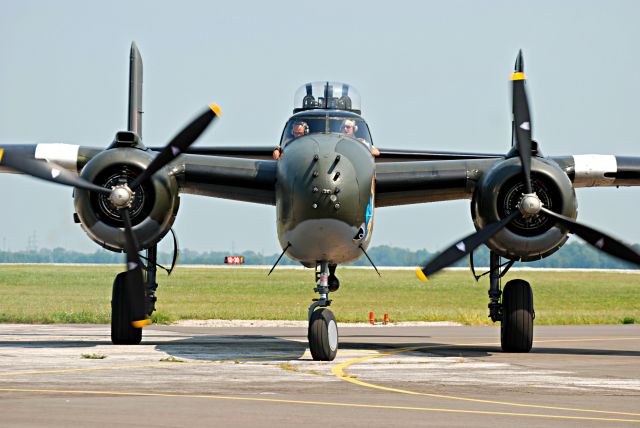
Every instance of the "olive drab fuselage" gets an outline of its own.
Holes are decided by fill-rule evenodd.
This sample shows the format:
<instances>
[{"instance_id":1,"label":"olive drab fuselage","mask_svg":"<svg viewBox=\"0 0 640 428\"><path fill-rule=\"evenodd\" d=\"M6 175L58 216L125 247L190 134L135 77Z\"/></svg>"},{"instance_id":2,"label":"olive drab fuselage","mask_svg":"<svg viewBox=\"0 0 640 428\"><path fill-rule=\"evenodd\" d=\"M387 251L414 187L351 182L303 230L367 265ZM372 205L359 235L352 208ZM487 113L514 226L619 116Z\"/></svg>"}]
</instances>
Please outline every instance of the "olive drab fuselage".
<instances>
[{"instance_id":1,"label":"olive drab fuselage","mask_svg":"<svg viewBox=\"0 0 640 428\"><path fill-rule=\"evenodd\" d=\"M305 135L290 142L284 148L277 167L276 198L278 236L281 247L287 250L287 255L307 266L315 266L316 261L327 261L332 264L345 263L355 260L362 255L362 248L366 250L371 238L375 193L374 160L368 144L357 139L337 133L319 133Z\"/></svg>"}]
</instances>

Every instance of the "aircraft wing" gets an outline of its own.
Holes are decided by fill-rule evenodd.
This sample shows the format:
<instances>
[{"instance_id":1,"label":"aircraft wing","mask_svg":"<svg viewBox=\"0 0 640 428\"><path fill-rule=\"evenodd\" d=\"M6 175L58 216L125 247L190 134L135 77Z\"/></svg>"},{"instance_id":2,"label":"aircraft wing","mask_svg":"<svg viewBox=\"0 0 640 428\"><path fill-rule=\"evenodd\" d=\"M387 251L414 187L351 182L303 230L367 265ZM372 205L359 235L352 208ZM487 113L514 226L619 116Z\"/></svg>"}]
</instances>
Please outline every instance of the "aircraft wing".
<instances>
[{"instance_id":1,"label":"aircraft wing","mask_svg":"<svg viewBox=\"0 0 640 428\"><path fill-rule=\"evenodd\" d=\"M269 160L260 160L249 157L241 158L186 154L179 157L168 166L171 174L176 176L180 192L271 205L275 205L275 186L276 162L271 157L272 149L263 149L269 152ZM28 145L1 145L2 155L0 159L0 173L11 173L15 171L3 165L2 157L18 156L29 159L45 160L76 174L81 170L88 161L102 151L101 149L69 144L32 144Z\"/></svg>"},{"instance_id":2,"label":"aircraft wing","mask_svg":"<svg viewBox=\"0 0 640 428\"><path fill-rule=\"evenodd\" d=\"M172 166L172 172L177 176L180 192L270 205L275 205L276 160L261 160L246 158L233 158L214 156L191 155L187 154L178 158Z\"/></svg>"},{"instance_id":3,"label":"aircraft wing","mask_svg":"<svg viewBox=\"0 0 640 428\"><path fill-rule=\"evenodd\" d=\"M504 154L475 153L419 150L384 149L380 147L380 155L375 158L376 163L395 162L447 160L484 159L492 159L504 157ZM191 147L183 153L200 155L230 157L263 160L271 160L275 147L255 146L237 147L239 146L217 146L215 147ZM163 147L151 147L150 149L154 151L161 151Z\"/></svg>"},{"instance_id":4,"label":"aircraft wing","mask_svg":"<svg viewBox=\"0 0 640 428\"><path fill-rule=\"evenodd\" d=\"M376 207L382 207L471 198L477 181L482 174L492 166L496 159L468 159L463 160L426 161L408 162L392 162L376 164Z\"/></svg>"},{"instance_id":5,"label":"aircraft wing","mask_svg":"<svg viewBox=\"0 0 640 428\"><path fill-rule=\"evenodd\" d=\"M500 157L481 159L439 160L412 161L408 162L394 161L376 164L376 207L382 207L461 199L471 199L474 189L480 178ZM550 157L567 175L573 184L573 188L599 187L640 186L640 157L608 155L588 155L579 155Z\"/></svg>"},{"instance_id":6,"label":"aircraft wing","mask_svg":"<svg viewBox=\"0 0 640 428\"><path fill-rule=\"evenodd\" d=\"M239 146L219 146L215 147L190 147L183 153L188 154L229 157L237 158L263 160L272 160L275 147L255 146L237 147ZM160 152L164 147L152 147L149 149Z\"/></svg>"},{"instance_id":7,"label":"aircraft wing","mask_svg":"<svg viewBox=\"0 0 640 428\"><path fill-rule=\"evenodd\" d=\"M474 153L460 152L435 151L423 150L413 150L391 149L379 148L380 153L375 159L375 163L394 162L429 161L458 160L492 159L503 158L503 154Z\"/></svg>"}]
</instances>

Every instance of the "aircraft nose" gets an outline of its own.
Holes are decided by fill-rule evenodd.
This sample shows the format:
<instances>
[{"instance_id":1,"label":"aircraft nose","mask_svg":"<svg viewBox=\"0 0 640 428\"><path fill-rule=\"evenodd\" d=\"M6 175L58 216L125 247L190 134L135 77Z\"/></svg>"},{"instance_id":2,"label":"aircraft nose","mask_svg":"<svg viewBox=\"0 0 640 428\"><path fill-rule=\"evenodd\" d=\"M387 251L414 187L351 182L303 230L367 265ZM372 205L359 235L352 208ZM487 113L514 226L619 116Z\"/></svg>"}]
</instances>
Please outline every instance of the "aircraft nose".
<instances>
[{"instance_id":1,"label":"aircraft nose","mask_svg":"<svg viewBox=\"0 0 640 428\"><path fill-rule=\"evenodd\" d=\"M309 135L295 140L286 147L281 158L278 162L278 185L281 191L279 198L290 201L282 206L290 209L289 213L281 213L286 217L290 216L295 219L327 217L342 218L350 223L360 204L357 171L348 153L342 153L337 150L343 140L340 135Z\"/></svg>"}]
</instances>

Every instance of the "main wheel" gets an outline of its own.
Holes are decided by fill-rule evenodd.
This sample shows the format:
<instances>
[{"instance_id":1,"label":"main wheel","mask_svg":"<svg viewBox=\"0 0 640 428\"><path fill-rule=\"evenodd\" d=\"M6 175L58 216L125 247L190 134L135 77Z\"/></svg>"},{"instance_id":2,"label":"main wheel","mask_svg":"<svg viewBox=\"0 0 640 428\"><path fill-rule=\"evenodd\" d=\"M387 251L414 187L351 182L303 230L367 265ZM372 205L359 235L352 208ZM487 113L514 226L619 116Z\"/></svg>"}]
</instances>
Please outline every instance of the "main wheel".
<instances>
[{"instance_id":1,"label":"main wheel","mask_svg":"<svg viewBox=\"0 0 640 428\"><path fill-rule=\"evenodd\" d=\"M118 274L114 280L111 305L112 309L111 326L111 339L113 344L135 345L141 343L142 333L142 328L133 328L132 323L131 309L127 298L124 277L128 272L123 272Z\"/></svg>"},{"instance_id":2,"label":"main wheel","mask_svg":"<svg viewBox=\"0 0 640 428\"><path fill-rule=\"evenodd\" d=\"M518 279L510 281L505 285L502 298L503 314L503 319L501 323L501 346L503 351L508 352L528 352L532 349L534 312L533 303L533 293L530 284L523 280Z\"/></svg>"},{"instance_id":3,"label":"main wheel","mask_svg":"<svg viewBox=\"0 0 640 428\"><path fill-rule=\"evenodd\" d=\"M332 312L326 308L322 308L317 310L313 313L309 322L308 339L311 353L314 360L325 361L332 361L336 356L338 348L338 332L336 320Z\"/></svg>"}]
</instances>

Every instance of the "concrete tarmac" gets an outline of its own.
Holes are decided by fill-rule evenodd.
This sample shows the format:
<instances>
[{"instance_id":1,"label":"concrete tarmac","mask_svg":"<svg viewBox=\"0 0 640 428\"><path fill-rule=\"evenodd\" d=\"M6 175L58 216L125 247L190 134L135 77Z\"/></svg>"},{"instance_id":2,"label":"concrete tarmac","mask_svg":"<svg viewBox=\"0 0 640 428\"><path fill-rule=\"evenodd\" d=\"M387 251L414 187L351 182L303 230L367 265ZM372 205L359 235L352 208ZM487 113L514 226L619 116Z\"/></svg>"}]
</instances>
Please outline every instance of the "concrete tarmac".
<instances>
[{"instance_id":1,"label":"concrete tarmac","mask_svg":"<svg viewBox=\"0 0 640 428\"><path fill-rule=\"evenodd\" d=\"M143 343L137 346L112 346L107 325L0 325L0 426L36 427L89 426L136 426L173 427L177 426L274 427L326 424L333 427L496 426L523 424L530 426L640 426L640 325L536 327L533 352L526 354L506 354L499 350L499 329L495 327L340 327L340 350L334 362L313 362L307 348L305 327L196 327L156 326L145 329Z\"/></svg>"}]
</instances>

